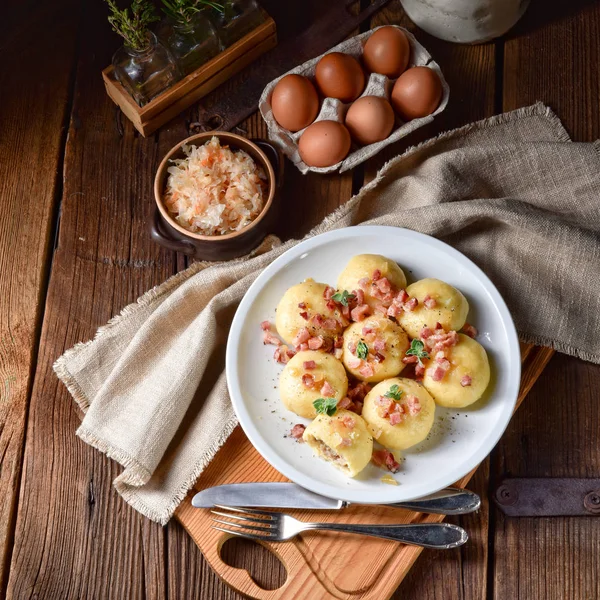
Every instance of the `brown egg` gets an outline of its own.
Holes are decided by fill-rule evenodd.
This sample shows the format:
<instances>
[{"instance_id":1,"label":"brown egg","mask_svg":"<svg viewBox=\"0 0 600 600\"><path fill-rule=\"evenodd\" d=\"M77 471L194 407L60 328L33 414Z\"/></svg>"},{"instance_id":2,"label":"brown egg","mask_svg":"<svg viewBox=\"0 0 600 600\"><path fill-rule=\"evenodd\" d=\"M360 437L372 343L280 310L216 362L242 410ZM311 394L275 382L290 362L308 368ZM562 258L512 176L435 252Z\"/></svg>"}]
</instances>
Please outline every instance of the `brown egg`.
<instances>
[{"instance_id":1,"label":"brown egg","mask_svg":"<svg viewBox=\"0 0 600 600\"><path fill-rule=\"evenodd\" d=\"M365 78L364 73L359 63L356 59L349 55L337 52L326 54L317 64L315 74L316 84L323 96L327 97L336 98L346 103L355 100L362 92L365 86Z\"/></svg>"},{"instance_id":2,"label":"brown egg","mask_svg":"<svg viewBox=\"0 0 600 600\"><path fill-rule=\"evenodd\" d=\"M390 78L395 78L399 76L406 70L410 57L410 45L407 37L403 31L397 28L390 26L386 26L379 29L370 36L365 45L363 51L363 61L368 71L383 74Z\"/></svg>"},{"instance_id":3,"label":"brown egg","mask_svg":"<svg viewBox=\"0 0 600 600\"><path fill-rule=\"evenodd\" d=\"M290 74L282 78L274 88L271 98L271 106L274 117L278 124L292 132L298 131L306 127L315 120L319 109L319 101L315 87L309 79L303 76L295 74Z\"/></svg>"},{"instance_id":4,"label":"brown egg","mask_svg":"<svg viewBox=\"0 0 600 600\"><path fill-rule=\"evenodd\" d=\"M427 116L434 112L439 105L442 98L443 91L441 82L437 73L428 67L421 66L409 69L400 76L394 85L391 96L391 103L394 109L404 121Z\"/></svg>"},{"instance_id":5,"label":"brown egg","mask_svg":"<svg viewBox=\"0 0 600 600\"><path fill-rule=\"evenodd\" d=\"M395 119L393 110L389 102L384 98L373 96L363 96L354 102L350 107L346 115L345 124L354 140L363 145L368 145L383 140L388 137L393 128Z\"/></svg>"},{"instance_id":6,"label":"brown egg","mask_svg":"<svg viewBox=\"0 0 600 600\"><path fill-rule=\"evenodd\" d=\"M299 153L303 161L308 165L312 167L328 167L336 164L345 158L350 150L351 142L350 134L344 125L335 121L325 120L316 122L309 126L304 132L300 138L298 144Z\"/></svg>"}]
</instances>

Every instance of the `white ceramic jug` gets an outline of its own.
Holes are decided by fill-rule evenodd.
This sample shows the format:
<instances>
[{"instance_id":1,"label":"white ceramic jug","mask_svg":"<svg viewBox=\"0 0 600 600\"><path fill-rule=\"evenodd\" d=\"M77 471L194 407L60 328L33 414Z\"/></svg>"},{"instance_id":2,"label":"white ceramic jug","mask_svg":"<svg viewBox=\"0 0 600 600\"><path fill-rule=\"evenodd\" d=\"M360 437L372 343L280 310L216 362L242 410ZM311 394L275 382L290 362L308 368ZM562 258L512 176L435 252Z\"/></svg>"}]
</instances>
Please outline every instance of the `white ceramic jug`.
<instances>
[{"instance_id":1,"label":"white ceramic jug","mask_svg":"<svg viewBox=\"0 0 600 600\"><path fill-rule=\"evenodd\" d=\"M409 18L420 28L438 38L452 42L468 44L482 43L502 35L508 31L521 17L529 4L529 0L401 0L402 5Z\"/></svg>"}]
</instances>

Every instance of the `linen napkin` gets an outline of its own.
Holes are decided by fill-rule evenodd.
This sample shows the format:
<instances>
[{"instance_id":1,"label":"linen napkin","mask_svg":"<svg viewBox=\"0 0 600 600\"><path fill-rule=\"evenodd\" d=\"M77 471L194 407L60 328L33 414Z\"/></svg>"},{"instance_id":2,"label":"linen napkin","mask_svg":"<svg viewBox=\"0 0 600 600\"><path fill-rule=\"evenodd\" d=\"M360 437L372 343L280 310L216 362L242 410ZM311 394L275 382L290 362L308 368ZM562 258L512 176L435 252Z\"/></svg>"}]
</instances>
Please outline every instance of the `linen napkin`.
<instances>
[{"instance_id":1,"label":"linen napkin","mask_svg":"<svg viewBox=\"0 0 600 600\"><path fill-rule=\"evenodd\" d=\"M390 225L410 228L440 238L466 254L492 278L509 305L521 339L594 362L600 362L600 160L598 143L572 143L557 117L540 103L451 131L412 149L388 162L373 181L308 235L354 225ZM74 347L57 360L54 369L85 414L77 436L122 464L124 469L113 485L137 511L164 525L237 423L226 389L223 358L228 329L238 303L259 272L295 243L268 238L251 257L218 264L197 263L150 291L99 330L94 340Z\"/></svg>"}]
</instances>

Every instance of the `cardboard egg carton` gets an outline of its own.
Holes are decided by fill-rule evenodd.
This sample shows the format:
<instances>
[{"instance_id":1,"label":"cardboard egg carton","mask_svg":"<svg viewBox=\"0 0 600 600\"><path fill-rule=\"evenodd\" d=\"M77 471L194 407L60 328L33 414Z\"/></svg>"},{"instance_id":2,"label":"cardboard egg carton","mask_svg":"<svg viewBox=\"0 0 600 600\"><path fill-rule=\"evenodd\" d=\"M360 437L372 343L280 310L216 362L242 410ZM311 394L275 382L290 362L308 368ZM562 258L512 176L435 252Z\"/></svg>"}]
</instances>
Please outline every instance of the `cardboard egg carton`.
<instances>
[{"instance_id":1,"label":"cardboard egg carton","mask_svg":"<svg viewBox=\"0 0 600 600\"><path fill-rule=\"evenodd\" d=\"M273 117L270 102L272 92L279 80L289 74L298 74L306 76L314 83L316 65L323 56L331 52L340 52L351 55L361 62L363 47L367 40L379 27L344 41L325 53L291 70L268 84L263 91L259 103L260 112L268 127L269 139L275 143L304 175L308 172L327 173L338 171L343 172L353 168L375 155L383 148L397 141L433 120L435 116L445 109L449 96L449 87L438 65L427 51L410 32L403 28L394 26L405 33L410 43L411 53L408 68L416 66L427 66L437 73L442 83L443 93L441 103L433 114L406 122L396 115L394 129L385 140L361 147L353 141L349 154L343 161L329 167L318 168L310 167L303 162L298 151L298 141L305 129L293 133L280 126ZM331 120L344 123L346 113L352 103L344 103L337 99L327 97L323 100L316 121ZM384 97L389 101L395 80L380 74L371 73L361 96L377 96Z\"/></svg>"}]
</instances>

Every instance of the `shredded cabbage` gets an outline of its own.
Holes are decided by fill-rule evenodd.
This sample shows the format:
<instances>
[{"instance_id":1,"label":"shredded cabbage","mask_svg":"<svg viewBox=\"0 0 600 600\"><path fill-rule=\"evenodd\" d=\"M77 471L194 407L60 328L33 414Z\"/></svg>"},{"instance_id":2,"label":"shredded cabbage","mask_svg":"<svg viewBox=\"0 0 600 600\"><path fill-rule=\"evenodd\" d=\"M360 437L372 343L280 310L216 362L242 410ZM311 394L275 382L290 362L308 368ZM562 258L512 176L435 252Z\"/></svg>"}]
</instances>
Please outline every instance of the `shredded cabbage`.
<instances>
[{"instance_id":1,"label":"shredded cabbage","mask_svg":"<svg viewBox=\"0 0 600 600\"><path fill-rule=\"evenodd\" d=\"M169 213L177 223L189 231L206 235L222 235L241 230L253 221L262 212L267 186L267 179L264 171L246 152L239 150L234 152L227 146L221 146L218 138L214 135L210 141L199 147L184 145L182 149L187 158L172 160L173 165L168 168L168 177L165 198L165 204Z\"/></svg>"}]
</instances>

